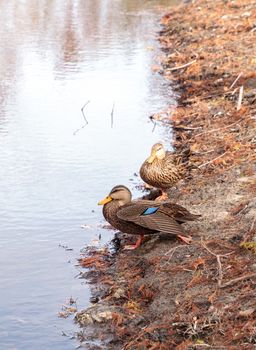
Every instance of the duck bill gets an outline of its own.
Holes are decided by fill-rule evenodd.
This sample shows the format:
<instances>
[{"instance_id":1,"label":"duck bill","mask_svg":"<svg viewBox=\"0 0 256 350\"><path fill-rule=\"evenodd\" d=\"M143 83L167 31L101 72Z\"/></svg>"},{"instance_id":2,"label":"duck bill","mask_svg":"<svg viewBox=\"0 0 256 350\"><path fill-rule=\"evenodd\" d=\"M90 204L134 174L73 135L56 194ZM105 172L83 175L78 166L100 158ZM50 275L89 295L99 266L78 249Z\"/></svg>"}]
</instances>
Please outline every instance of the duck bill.
<instances>
[{"instance_id":1,"label":"duck bill","mask_svg":"<svg viewBox=\"0 0 256 350\"><path fill-rule=\"evenodd\" d=\"M155 154L154 154L150 156L147 160L148 163L152 163L155 159L156 158Z\"/></svg>"},{"instance_id":2,"label":"duck bill","mask_svg":"<svg viewBox=\"0 0 256 350\"><path fill-rule=\"evenodd\" d=\"M113 200L112 199L110 196L108 196L102 200L98 202L98 205L103 205Z\"/></svg>"}]
</instances>

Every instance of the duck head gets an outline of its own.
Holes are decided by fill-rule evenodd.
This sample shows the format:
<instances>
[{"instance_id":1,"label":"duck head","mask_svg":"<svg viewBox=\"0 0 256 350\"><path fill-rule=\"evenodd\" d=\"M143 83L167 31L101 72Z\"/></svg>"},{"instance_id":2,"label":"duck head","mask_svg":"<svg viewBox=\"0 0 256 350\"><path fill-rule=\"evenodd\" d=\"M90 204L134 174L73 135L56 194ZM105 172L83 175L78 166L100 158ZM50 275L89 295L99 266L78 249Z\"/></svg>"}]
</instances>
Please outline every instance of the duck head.
<instances>
[{"instance_id":1,"label":"duck head","mask_svg":"<svg viewBox=\"0 0 256 350\"><path fill-rule=\"evenodd\" d=\"M98 201L98 205L104 205L109 202L114 201L118 202L119 206L125 205L131 201L132 195L130 191L126 186L122 185L118 185L114 187L113 187L108 196L99 202Z\"/></svg>"},{"instance_id":2,"label":"duck head","mask_svg":"<svg viewBox=\"0 0 256 350\"><path fill-rule=\"evenodd\" d=\"M157 143L153 145L151 150L151 154L149 158L147 160L148 163L152 163L155 159L163 159L165 156L166 155L163 144L161 143Z\"/></svg>"}]
</instances>

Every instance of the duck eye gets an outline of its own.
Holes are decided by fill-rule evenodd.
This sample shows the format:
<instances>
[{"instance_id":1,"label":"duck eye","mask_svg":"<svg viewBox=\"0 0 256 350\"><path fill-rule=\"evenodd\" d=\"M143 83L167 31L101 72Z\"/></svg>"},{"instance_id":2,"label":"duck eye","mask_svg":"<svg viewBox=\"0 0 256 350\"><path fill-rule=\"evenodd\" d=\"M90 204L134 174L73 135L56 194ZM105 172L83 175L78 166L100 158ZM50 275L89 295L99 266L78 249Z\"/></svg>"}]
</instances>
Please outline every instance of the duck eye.
<instances>
[{"instance_id":1,"label":"duck eye","mask_svg":"<svg viewBox=\"0 0 256 350\"><path fill-rule=\"evenodd\" d=\"M120 191L120 189L114 189L116 190L112 190L111 194L115 193Z\"/></svg>"}]
</instances>

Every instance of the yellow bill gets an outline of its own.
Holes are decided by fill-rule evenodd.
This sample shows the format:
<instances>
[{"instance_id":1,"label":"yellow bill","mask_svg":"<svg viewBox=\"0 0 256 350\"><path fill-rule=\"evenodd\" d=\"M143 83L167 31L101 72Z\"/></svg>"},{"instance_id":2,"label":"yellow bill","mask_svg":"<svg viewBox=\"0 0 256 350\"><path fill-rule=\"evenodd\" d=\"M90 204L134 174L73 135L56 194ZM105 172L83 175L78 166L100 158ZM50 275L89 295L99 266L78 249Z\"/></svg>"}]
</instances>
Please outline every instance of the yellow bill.
<instances>
[{"instance_id":1,"label":"yellow bill","mask_svg":"<svg viewBox=\"0 0 256 350\"><path fill-rule=\"evenodd\" d=\"M98 202L98 205L103 205L113 200L112 199L110 196L108 196L102 200Z\"/></svg>"},{"instance_id":2,"label":"yellow bill","mask_svg":"<svg viewBox=\"0 0 256 350\"><path fill-rule=\"evenodd\" d=\"M147 160L148 163L152 163L154 161L155 157L155 155L151 155Z\"/></svg>"}]
</instances>

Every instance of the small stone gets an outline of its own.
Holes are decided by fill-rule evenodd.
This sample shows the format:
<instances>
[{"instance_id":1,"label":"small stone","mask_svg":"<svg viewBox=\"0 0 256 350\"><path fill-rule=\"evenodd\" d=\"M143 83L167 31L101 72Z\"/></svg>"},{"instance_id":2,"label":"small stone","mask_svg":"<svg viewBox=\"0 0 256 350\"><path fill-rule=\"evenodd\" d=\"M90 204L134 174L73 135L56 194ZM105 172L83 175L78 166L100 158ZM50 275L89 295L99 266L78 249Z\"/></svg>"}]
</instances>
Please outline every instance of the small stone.
<instances>
[{"instance_id":1,"label":"small stone","mask_svg":"<svg viewBox=\"0 0 256 350\"><path fill-rule=\"evenodd\" d=\"M90 307L87 309L77 313L74 320L80 324L80 326L85 326L96 322L99 323L103 323L113 318L113 312L115 312L115 308L113 307L107 306L103 304L97 304Z\"/></svg>"},{"instance_id":2,"label":"small stone","mask_svg":"<svg viewBox=\"0 0 256 350\"><path fill-rule=\"evenodd\" d=\"M124 289L120 288L118 288L113 295L114 298L119 299L125 297L125 293Z\"/></svg>"},{"instance_id":3,"label":"small stone","mask_svg":"<svg viewBox=\"0 0 256 350\"><path fill-rule=\"evenodd\" d=\"M255 272L256 270L256 264L252 264L251 267Z\"/></svg>"}]
</instances>

